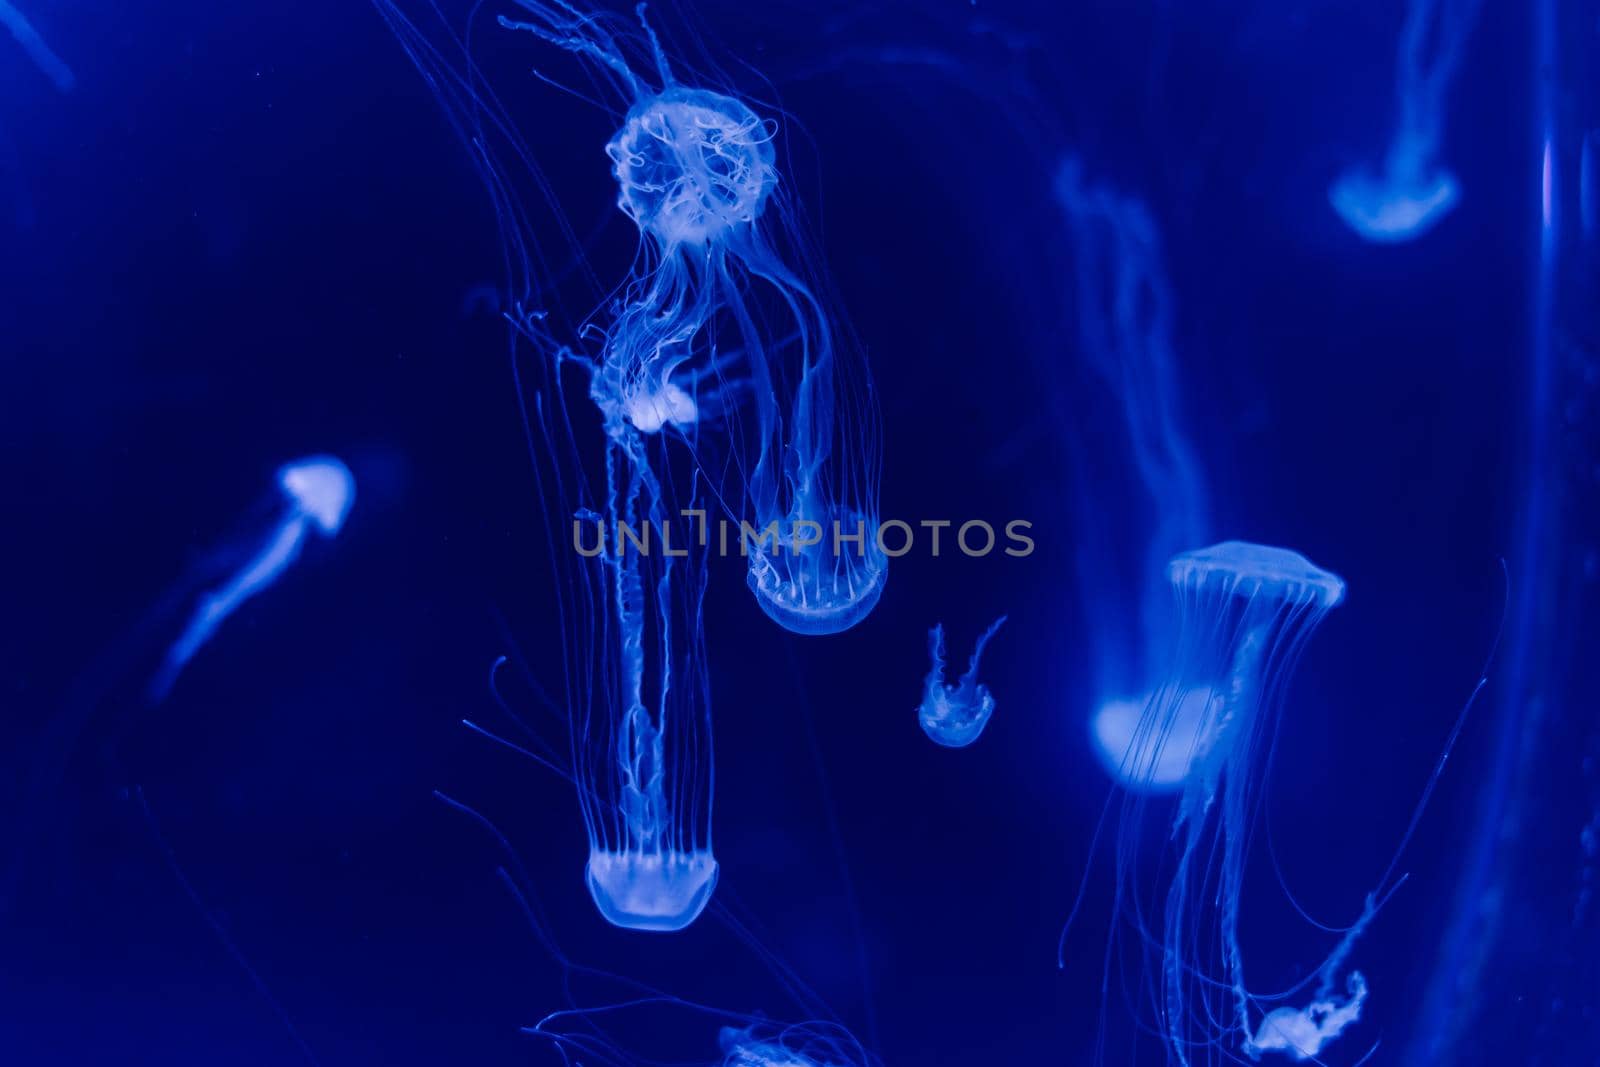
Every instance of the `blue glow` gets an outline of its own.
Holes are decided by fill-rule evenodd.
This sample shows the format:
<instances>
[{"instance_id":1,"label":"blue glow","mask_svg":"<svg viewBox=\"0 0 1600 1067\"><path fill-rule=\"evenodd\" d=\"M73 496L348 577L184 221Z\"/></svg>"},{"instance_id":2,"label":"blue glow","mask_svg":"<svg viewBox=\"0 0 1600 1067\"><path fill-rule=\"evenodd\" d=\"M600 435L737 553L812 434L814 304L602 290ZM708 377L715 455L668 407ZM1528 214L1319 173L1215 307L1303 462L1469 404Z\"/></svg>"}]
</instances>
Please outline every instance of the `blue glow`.
<instances>
[{"instance_id":1,"label":"blue glow","mask_svg":"<svg viewBox=\"0 0 1600 1067\"><path fill-rule=\"evenodd\" d=\"M641 39L626 42L654 58L665 89L648 94L604 20L562 4L520 3L533 22L498 18L498 26L531 34L590 60L633 108L609 149L625 208L649 238L640 261L659 253L661 265L630 280L620 299L605 299L595 317L572 326L559 307L546 307L552 283L528 203L542 196L565 233L558 203L528 148L470 58L456 59L451 28L415 22L388 0L375 0L471 152L494 206L509 274L506 307L518 387L552 548L561 636L562 708L572 749L563 771L574 783L588 842L584 882L597 909L608 922L633 931L677 931L695 921L712 897L719 874L710 839L713 808L711 709L701 607L706 581L704 543L674 546L650 542L690 510L704 511L699 477L682 466L693 459L708 399L695 373L715 371L718 359L677 372L691 357L697 313L686 308L708 295L687 278L699 259L675 251L687 242L715 248L724 228L748 228L721 194L739 185L734 166L712 158L761 158L768 135L730 98L672 88L664 55L641 15ZM576 551L562 539L575 521L613 532L613 547L593 555ZM585 389L577 399L566 371L581 370ZM597 337L600 351L586 356L575 342ZM683 432L687 450L661 431ZM675 185L661 188L675 166Z\"/></svg>"},{"instance_id":2,"label":"blue glow","mask_svg":"<svg viewBox=\"0 0 1600 1067\"><path fill-rule=\"evenodd\" d=\"M1184 774L1183 743L1164 745L1160 753L1134 753L1135 728L1175 638L1170 588L1161 577L1167 560L1184 547L1204 542L1210 534L1210 495L1202 467L1183 425L1183 392L1173 337L1175 309L1157 225L1142 201L1087 181L1081 162L1068 158L1057 171L1054 194L1065 217L1073 254L1078 353L1111 394L1139 495L1135 528L1143 531L1133 547L1094 541L1087 530L1079 576L1091 635L1096 709L1088 722L1101 763L1122 783L1150 792L1177 788ZM1182 711L1177 733L1195 718Z\"/></svg>"},{"instance_id":3,"label":"blue glow","mask_svg":"<svg viewBox=\"0 0 1600 1067\"><path fill-rule=\"evenodd\" d=\"M886 582L887 558L876 543L879 454L876 400L864 358L808 274L818 258L799 226L797 209L785 201L776 161L777 126L730 94L678 85L658 40L637 8L645 38L634 51L651 57L659 89L629 63L626 39L566 4L516 0L529 19L499 18L502 26L530 33L594 62L628 109L607 148L621 208L639 228L643 247L620 299L606 309L606 322L589 324L602 340L598 354L581 358L591 370L591 396L612 428L626 424L647 435L672 428L683 434L728 517L766 535L769 549L748 553L748 585L766 615L796 634L828 634L849 629L872 611ZM708 410L720 414L713 429L706 426Z\"/></svg>"},{"instance_id":4,"label":"blue glow","mask_svg":"<svg viewBox=\"0 0 1600 1067\"><path fill-rule=\"evenodd\" d=\"M1007 619L1002 615L978 638L966 670L955 685L945 685L945 643L943 625L936 625L929 633L930 670L925 679L923 698L918 710L921 727L930 739L943 746L957 748L971 744L982 733L994 710L995 700L988 688L978 682L977 676L984 647Z\"/></svg>"},{"instance_id":5,"label":"blue glow","mask_svg":"<svg viewBox=\"0 0 1600 1067\"><path fill-rule=\"evenodd\" d=\"M1350 228L1365 239L1377 243L1397 243L1417 238L1432 229L1457 203L1461 195L1457 179L1438 159L1442 136L1446 98L1461 61L1463 48L1476 16L1480 0L1409 0L1408 14L1400 36L1397 64L1397 116L1388 151L1380 168L1360 164L1344 172L1329 188L1330 203Z\"/></svg>"},{"instance_id":6,"label":"blue glow","mask_svg":"<svg viewBox=\"0 0 1600 1067\"><path fill-rule=\"evenodd\" d=\"M1283 693L1304 644L1328 612L1344 599L1344 582L1294 551L1234 541L1176 555L1166 568L1182 617L1176 661L1167 681L1146 703L1118 772L1122 777L1182 778L1170 832L1179 854L1167 880L1161 931L1146 930L1140 910L1132 909L1136 956L1161 977L1159 1029L1167 1039L1169 1057L1179 1065L1228 1055L1231 1044L1254 1059L1268 1051L1282 1051L1297 1059L1312 1057L1358 1018L1368 990L1359 972L1349 974L1345 999L1333 993L1346 957L1377 908L1373 898L1315 970L1316 993L1304 1009L1288 1003L1307 982L1270 995L1249 990L1238 932L1249 842L1256 827L1263 777ZM1135 791L1123 802L1117 858L1119 886L1133 887L1147 799Z\"/></svg>"},{"instance_id":7,"label":"blue glow","mask_svg":"<svg viewBox=\"0 0 1600 1067\"><path fill-rule=\"evenodd\" d=\"M57 56L25 17L6 0L0 0L0 23L6 27L43 73L63 92L71 90L75 84L75 78L69 67Z\"/></svg>"},{"instance_id":8,"label":"blue glow","mask_svg":"<svg viewBox=\"0 0 1600 1067\"><path fill-rule=\"evenodd\" d=\"M835 1026L816 1023L783 1026L752 1025L741 1028L724 1027L718 1036L724 1055L718 1067L862 1067L871 1061L855 1039Z\"/></svg>"},{"instance_id":9,"label":"blue glow","mask_svg":"<svg viewBox=\"0 0 1600 1067\"><path fill-rule=\"evenodd\" d=\"M343 463L331 456L313 456L284 465L278 471L277 482L287 505L261 545L224 585L203 595L187 626L170 647L147 692L152 704L165 699L186 665L226 619L246 601L273 585L299 556L309 530L331 538L337 534L354 499L354 479Z\"/></svg>"}]
</instances>

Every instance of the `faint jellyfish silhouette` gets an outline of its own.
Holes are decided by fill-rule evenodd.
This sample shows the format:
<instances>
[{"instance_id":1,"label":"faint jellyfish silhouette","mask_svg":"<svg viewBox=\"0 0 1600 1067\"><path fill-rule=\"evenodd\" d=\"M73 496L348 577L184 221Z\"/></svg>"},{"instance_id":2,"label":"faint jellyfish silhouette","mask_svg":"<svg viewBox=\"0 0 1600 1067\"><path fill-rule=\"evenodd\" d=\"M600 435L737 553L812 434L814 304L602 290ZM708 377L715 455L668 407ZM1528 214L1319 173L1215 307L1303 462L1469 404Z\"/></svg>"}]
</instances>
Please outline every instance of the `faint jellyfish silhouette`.
<instances>
[{"instance_id":1,"label":"faint jellyfish silhouette","mask_svg":"<svg viewBox=\"0 0 1600 1067\"><path fill-rule=\"evenodd\" d=\"M71 90L75 84L75 78L69 67L52 50L37 31L15 7L5 0L0 0L0 25L4 25L38 67L62 93Z\"/></svg>"},{"instance_id":2,"label":"faint jellyfish silhouette","mask_svg":"<svg viewBox=\"0 0 1600 1067\"><path fill-rule=\"evenodd\" d=\"M1079 160L1068 158L1057 172L1055 193L1065 218L1073 252L1079 355L1112 394L1141 498L1128 512L1136 537L1117 541L1086 528L1079 572L1085 615L1090 619L1096 708L1088 721L1096 753L1109 772L1125 785L1147 791L1176 790L1186 773L1181 744L1164 745L1160 760L1131 774L1125 760L1143 709L1158 682L1174 639L1175 617L1169 583L1161 579L1168 559L1187 546L1203 543L1209 537L1210 496L1200 462L1182 424L1182 386L1173 339L1174 304L1156 224L1142 202L1107 187L1089 184ZM1178 705L1174 738L1194 729L1199 705L1193 700Z\"/></svg>"},{"instance_id":3,"label":"faint jellyfish silhouette","mask_svg":"<svg viewBox=\"0 0 1600 1067\"><path fill-rule=\"evenodd\" d=\"M282 512L260 546L224 585L203 596L185 629L170 647L161 666L150 683L147 694L151 704L163 701L185 666L215 631L242 603L272 585L298 557L308 534L314 532L328 539L338 535L354 499L354 480L348 468L335 457L319 454L280 466L275 479L283 500Z\"/></svg>"},{"instance_id":4,"label":"faint jellyfish silhouette","mask_svg":"<svg viewBox=\"0 0 1600 1067\"><path fill-rule=\"evenodd\" d=\"M1187 1066L1197 1054L1225 1055L1229 1036L1251 1058L1279 1050L1301 1060L1315 1055L1358 1017L1368 989L1359 972L1349 974L1343 1000L1333 992L1348 953L1379 905L1370 894L1362 913L1312 975L1288 990L1265 994L1248 989L1238 931L1246 860L1284 690L1307 641L1321 621L1344 598L1344 581L1290 550L1233 541L1178 554L1167 569L1180 606L1179 640L1173 670L1146 704L1128 747L1122 777L1182 777L1171 834L1180 854L1167 880L1161 932L1145 930L1140 909L1121 902L1136 878L1147 794L1136 789L1125 793L1119 822L1117 915L1132 915L1139 959L1159 952L1161 959L1143 964L1161 975L1158 1027L1173 1061ZM1315 999L1304 1010L1282 1003L1316 980Z\"/></svg>"},{"instance_id":5,"label":"faint jellyfish silhouette","mask_svg":"<svg viewBox=\"0 0 1600 1067\"><path fill-rule=\"evenodd\" d=\"M1438 160L1447 95L1460 61L1481 0L1411 0L1400 38L1397 71L1397 119L1390 143L1380 171L1361 164L1344 172L1329 189L1330 204L1351 229L1366 240L1378 243L1398 243L1424 235L1457 204L1460 192L1456 177Z\"/></svg>"},{"instance_id":6,"label":"faint jellyfish silhouette","mask_svg":"<svg viewBox=\"0 0 1600 1067\"><path fill-rule=\"evenodd\" d=\"M605 16L583 15L566 3L516 0L529 20L499 19L508 28L529 32L595 63L627 110L606 149L619 190L618 206L637 224L643 241L634 272L594 333L603 339L591 367L591 396L610 419L651 435L670 427L683 434L724 511L771 548L746 553L749 586L766 615L794 633L821 634L846 630L872 611L887 577L887 558L876 542L880 439L875 396L865 360L809 268L817 259L798 223L798 209L784 197L776 164L776 126L730 94L678 85L657 38L638 9L644 41L612 31ZM656 89L629 63L628 52L650 57L661 87ZM714 414L717 433L694 432Z\"/></svg>"},{"instance_id":7,"label":"faint jellyfish silhouette","mask_svg":"<svg viewBox=\"0 0 1600 1067\"><path fill-rule=\"evenodd\" d=\"M923 696L918 712L922 729L932 741L946 747L959 748L971 744L982 733L994 710L995 700L988 688L978 682L977 677L983 649L1007 618L1001 615L977 640L966 670L955 685L945 685L945 643L942 623L929 631L930 670L925 679Z\"/></svg>"}]
</instances>

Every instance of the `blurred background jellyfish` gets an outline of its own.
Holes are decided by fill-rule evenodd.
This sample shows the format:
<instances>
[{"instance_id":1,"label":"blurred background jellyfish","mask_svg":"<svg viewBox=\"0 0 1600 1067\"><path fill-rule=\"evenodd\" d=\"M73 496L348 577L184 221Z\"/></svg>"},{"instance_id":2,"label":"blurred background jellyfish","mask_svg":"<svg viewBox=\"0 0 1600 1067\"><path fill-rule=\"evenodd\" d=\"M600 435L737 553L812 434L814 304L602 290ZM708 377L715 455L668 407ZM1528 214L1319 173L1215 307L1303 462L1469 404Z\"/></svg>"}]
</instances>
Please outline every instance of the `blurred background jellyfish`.
<instances>
[{"instance_id":1,"label":"blurred background jellyfish","mask_svg":"<svg viewBox=\"0 0 1600 1067\"><path fill-rule=\"evenodd\" d=\"M1135 926L1135 954L1146 974L1159 974L1158 1025L1174 1062L1231 1057L1230 1044L1256 1059L1265 1051L1283 1051L1298 1059L1311 1058L1359 1016L1367 985L1358 972L1348 974L1340 996L1340 969L1377 905L1369 895L1363 914L1310 976L1287 989L1264 995L1247 987L1239 930L1247 850L1261 809L1263 785L1285 688L1305 644L1325 616L1344 599L1344 582L1294 551L1234 541L1176 555L1166 569L1181 610L1177 654L1167 681L1152 695L1139 720L1123 771L1128 778L1183 776L1170 833L1179 853L1165 884L1160 932L1148 929L1134 871L1148 798L1134 791L1124 795L1119 824L1117 913ZM1315 981L1314 997L1304 1009L1291 1002Z\"/></svg>"},{"instance_id":2,"label":"blurred background jellyfish","mask_svg":"<svg viewBox=\"0 0 1600 1067\"><path fill-rule=\"evenodd\" d=\"M1113 189L1088 183L1079 160L1067 159L1056 173L1055 194L1066 221L1073 257L1080 356L1109 394L1130 459L1139 498L1131 503L1135 526L1144 528L1132 555L1097 531L1102 524L1081 531L1080 575L1093 642L1097 704L1089 722L1095 750L1108 771L1129 787L1166 791L1179 787L1187 770L1179 754L1189 746L1169 746L1154 764L1130 775L1124 762L1139 721L1173 641L1175 620L1169 586L1159 577L1167 560L1186 546L1205 542L1210 526L1209 492L1199 460L1183 427L1182 390L1173 337L1173 301L1156 224L1144 204ZM1173 726L1178 736L1195 728L1202 699L1179 701ZM1097 466L1106 450L1079 448L1081 464ZM1106 481L1099 470L1084 470L1083 481Z\"/></svg>"},{"instance_id":3,"label":"blurred background jellyfish","mask_svg":"<svg viewBox=\"0 0 1600 1067\"><path fill-rule=\"evenodd\" d=\"M982 733L994 710L995 700L988 688L978 682L977 676L984 647L1007 619L1002 615L984 631L975 644L967 669L955 685L945 685L945 641L942 623L929 631L930 670L925 680L923 698L918 710L920 725L931 740L946 747L959 748L971 744Z\"/></svg>"},{"instance_id":4,"label":"blurred background jellyfish","mask_svg":"<svg viewBox=\"0 0 1600 1067\"><path fill-rule=\"evenodd\" d=\"M75 78L70 68L49 46L38 32L17 9L5 0L0 0L0 25L4 25L38 67L62 93L71 90L75 83Z\"/></svg>"},{"instance_id":5,"label":"blurred background jellyfish","mask_svg":"<svg viewBox=\"0 0 1600 1067\"><path fill-rule=\"evenodd\" d=\"M585 15L565 3L517 0L527 19L499 19L505 27L525 31L591 61L621 103L617 131L606 146L621 208L639 228L641 243L629 280L583 332L600 338L599 351L590 358L592 396L609 421L651 435L671 427L687 440L727 516L765 541L746 554L749 586L764 612L793 633L821 634L845 631L871 612L886 581L887 559L876 540L880 456L877 403L865 359L810 267L819 261L780 182L776 125L730 94L679 83L640 4L636 32L604 13Z\"/></svg>"},{"instance_id":6,"label":"blurred background jellyfish","mask_svg":"<svg viewBox=\"0 0 1600 1067\"><path fill-rule=\"evenodd\" d=\"M20 808L13 858L0 883L0 914L12 906L27 858L55 814L56 793L85 728L109 706L139 707L141 681L143 707L153 707L165 701L183 670L223 623L245 603L278 582L301 554L307 539L313 535L331 539L341 531L355 496L354 478L346 464L332 455L312 455L283 464L276 470L274 497L250 515L241 534L205 556L149 614L143 623L83 671L64 708L47 722L35 745ZM154 635L170 631L191 599L195 605L175 638L158 654L162 639ZM103 740L108 753L115 742Z\"/></svg>"},{"instance_id":7,"label":"blurred background jellyfish","mask_svg":"<svg viewBox=\"0 0 1600 1067\"><path fill-rule=\"evenodd\" d=\"M1461 62L1464 45L1476 17L1480 0L1411 0L1400 37L1397 61L1396 120L1386 156L1379 170L1361 164L1344 172L1328 190L1332 206L1350 228L1366 240L1381 244L1408 241L1427 232L1454 207L1461 193L1455 176L1437 159L1443 132L1446 97Z\"/></svg>"},{"instance_id":8,"label":"blurred background jellyfish","mask_svg":"<svg viewBox=\"0 0 1600 1067\"><path fill-rule=\"evenodd\" d=\"M313 533L332 539L340 531L354 499L354 479L346 465L334 456L320 455L300 459L279 467L275 480L283 502L280 515L265 534L259 547L224 584L202 596L189 622L169 650L147 693L152 704L164 699L185 666L218 628L242 603L271 586L300 555L306 538Z\"/></svg>"},{"instance_id":9,"label":"blurred background jellyfish","mask_svg":"<svg viewBox=\"0 0 1600 1067\"><path fill-rule=\"evenodd\" d=\"M585 883L600 915L620 928L679 931L700 916L716 885L719 869L712 850L712 736L702 614L706 545L672 533L684 511L704 513L690 452L668 446L661 430L669 425L693 434L701 418L694 380L673 378L674 349L685 336L674 305L630 289L595 358L578 353L574 343L597 332L594 322L568 320L563 282L592 277L585 257L527 143L439 6L419 3L420 22L389 0L374 2L418 67L477 166L492 201L508 273L505 303L514 378L532 458L553 571L552 597L561 618L560 678L571 751L569 761L588 841ZM669 93L657 118L706 143L695 181L721 182L717 151L761 153L766 135L742 117L719 112L731 124L714 128L717 102ZM669 241L708 238L759 204L728 208L705 187L704 218L692 202L693 182L651 207L642 204L655 178L639 176L638 208ZM528 8L568 35L500 20L565 45L633 88L637 84L600 17L584 18L564 7Z\"/></svg>"}]
</instances>

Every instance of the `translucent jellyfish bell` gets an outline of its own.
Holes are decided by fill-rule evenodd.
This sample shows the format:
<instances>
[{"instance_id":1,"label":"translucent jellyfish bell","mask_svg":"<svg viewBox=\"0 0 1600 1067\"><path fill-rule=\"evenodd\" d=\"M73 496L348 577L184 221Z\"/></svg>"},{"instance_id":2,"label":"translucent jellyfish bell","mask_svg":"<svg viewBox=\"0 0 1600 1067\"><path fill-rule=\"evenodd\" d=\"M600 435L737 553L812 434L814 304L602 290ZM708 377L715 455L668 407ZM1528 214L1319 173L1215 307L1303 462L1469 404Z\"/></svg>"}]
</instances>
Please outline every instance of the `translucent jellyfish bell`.
<instances>
[{"instance_id":1,"label":"translucent jellyfish bell","mask_svg":"<svg viewBox=\"0 0 1600 1067\"><path fill-rule=\"evenodd\" d=\"M285 494L294 504L297 511L314 521L323 535L331 537L338 533L354 500L354 479L346 465L335 457L323 455L306 458L283 466L278 473L278 481Z\"/></svg>"},{"instance_id":2,"label":"translucent jellyfish bell","mask_svg":"<svg viewBox=\"0 0 1600 1067\"><path fill-rule=\"evenodd\" d=\"M613 924L628 929L664 932L681 930L702 913L714 890L718 876L718 865L708 848L685 854L676 852L610 851L592 850L586 869L586 881L592 897L604 917Z\"/></svg>"},{"instance_id":3,"label":"translucent jellyfish bell","mask_svg":"<svg viewBox=\"0 0 1600 1067\"><path fill-rule=\"evenodd\" d=\"M1183 1066L1234 1044L1253 1059L1270 1050L1306 1059L1358 1019L1367 988L1358 971L1349 974L1347 997L1334 993L1339 970L1374 908L1371 897L1363 914L1315 970L1316 996L1306 1008L1281 1003L1307 982L1284 993L1260 994L1247 988L1239 928L1247 854L1260 804L1267 748L1288 679L1303 648L1319 623L1344 598L1344 581L1291 550L1233 541L1175 555L1166 569L1180 608L1177 650L1167 681L1150 696L1129 732L1129 707L1102 712L1103 727L1113 735L1104 753L1124 753L1114 772L1135 786L1124 795L1117 852L1119 885L1135 885L1142 871L1136 866L1150 793L1178 791L1170 835L1179 855L1167 878L1161 931L1145 929L1140 908L1117 912L1136 926L1133 949L1144 973L1161 975L1157 1031L1165 1036L1169 1059Z\"/></svg>"},{"instance_id":4,"label":"translucent jellyfish bell","mask_svg":"<svg viewBox=\"0 0 1600 1067\"><path fill-rule=\"evenodd\" d=\"M1423 235L1452 210L1459 198L1459 187L1453 175L1444 168L1421 174L1380 175L1363 166L1344 173L1329 189L1329 198L1334 209L1352 230L1372 243L1401 243Z\"/></svg>"},{"instance_id":5,"label":"translucent jellyfish bell","mask_svg":"<svg viewBox=\"0 0 1600 1067\"><path fill-rule=\"evenodd\" d=\"M846 631L870 613L880 599L887 577L888 559L878 546L875 534L861 515L839 513L829 523L808 519L794 519L771 539L772 551L750 551L746 581L765 615L791 632L804 635L822 635ZM836 536L843 530L852 540Z\"/></svg>"},{"instance_id":6,"label":"translucent jellyfish bell","mask_svg":"<svg viewBox=\"0 0 1600 1067\"><path fill-rule=\"evenodd\" d=\"M942 624L934 627L929 634L930 669L925 681L923 698L918 710L920 725L929 738L942 746L956 748L971 744L982 732L994 711L995 701L988 688L976 680L984 647L1007 619L1001 615L977 640L967 669L954 686L945 684L945 644Z\"/></svg>"},{"instance_id":7,"label":"translucent jellyfish bell","mask_svg":"<svg viewBox=\"0 0 1600 1067\"><path fill-rule=\"evenodd\" d=\"M736 226L748 224L760 215L776 179L771 129L740 101L709 90L672 86L639 102L629 112L621 129L606 147L619 188L619 206L643 229L669 245L701 245Z\"/></svg>"},{"instance_id":8,"label":"translucent jellyfish bell","mask_svg":"<svg viewBox=\"0 0 1600 1067\"><path fill-rule=\"evenodd\" d=\"M1176 701L1167 701L1164 694L1152 692L1137 700L1113 699L1102 704L1090 719L1095 752L1105 769L1124 789L1153 793L1172 792L1182 787L1197 755L1210 743L1202 737L1202 728L1214 721L1213 694L1209 687L1185 688ZM1149 723L1143 713L1151 701L1164 701L1171 713L1171 723Z\"/></svg>"}]
</instances>

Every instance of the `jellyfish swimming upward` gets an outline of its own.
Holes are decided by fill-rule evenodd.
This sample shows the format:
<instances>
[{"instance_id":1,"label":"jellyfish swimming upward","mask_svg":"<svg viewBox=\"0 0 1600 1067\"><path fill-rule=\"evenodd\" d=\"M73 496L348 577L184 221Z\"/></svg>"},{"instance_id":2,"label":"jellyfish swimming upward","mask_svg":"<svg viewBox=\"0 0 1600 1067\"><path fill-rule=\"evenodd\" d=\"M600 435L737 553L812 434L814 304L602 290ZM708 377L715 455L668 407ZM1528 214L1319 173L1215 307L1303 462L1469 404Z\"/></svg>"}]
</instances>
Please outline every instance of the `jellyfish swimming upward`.
<instances>
[{"instance_id":1,"label":"jellyfish swimming upward","mask_svg":"<svg viewBox=\"0 0 1600 1067\"><path fill-rule=\"evenodd\" d=\"M1182 385L1174 339L1174 304L1156 223L1142 201L1086 179L1081 162L1070 158L1058 169L1055 190L1071 243L1079 355L1110 402L1093 399L1097 412L1111 412L1111 429L1122 437L1126 465L1104 459L1109 449L1076 450L1099 457L1093 466L1080 462L1080 479L1085 485L1128 484L1137 491L1123 515L1135 532L1130 538L1096 540L1098 526L1081 533L1086 545L1079 576L1092 645L1094 704L1090 725L1095 749L1105 767L1126 787L1158 791L1176 789L1187 771L1173 749L1137 776L1126 775L1125 759L1142 712L1165 667L1177 620L1168 583L1161 578L1167 560L1185 547L1204 542L1210 534L1210 494L1204 472L1183 424ZM1195 722L1196 700L1178 707L1179 724ZM1085 492L1086 500L1103 494Z\"/></svg>"},{"instance_id":2,"label":"jellyfish swimming upward","mask_svg":"<svg viewBox=\"0 0 1600 1067\"><path fill-rule=\"evenodd\" d=\"M1173 759L1184 771L1169 830L1177 854L1151 902L1144 899L1134 867L1152 798L1136 792L1124 793L1119 822L1117 914L1135 927L1130 951L1141 974L1150 976L1158 1018L1146 1024L1165 1038L1170 1061L1182 1064L1277 1051L1298 1060L1311 1058L1358 1018L1368 989L1360 972L1349 973L1340 989L1340 970L1375 907L1370 896L1360 918L1299 984L1265 994L1248 986L1240 930L1247 853L1261 804L1267 759L1287 683L1308 638L1344 595L1344 582L1293 551L1235 541L1176 555L1166 570L1181 608L1178 650L1170 675L1145 705L1127 757L1129 777L1172 773ZM1316 986L1304 1008L1292 1001L1314 982ZM1146 916L1161 915L1160 931L1148 928ZM1174 757L1166 750L1175 745L1186 750ZM1108 952L1106 966L1124 957Z\"/></svg>"},{"instance_id":3,"label":"jellyfish swimming upward","mask_svg":"<svg viewBox=\"0 0 1600 1067\"><path fill-rule=\"evenodd\" d=\"M590 357L592 398L609 421L648 435L671 430L691 449L721 508L740 529L742 546L755 536L755 551L745 551L748 585L765 614L796 634L829 634L847 629L869 614L884 589L888 560L876 541L879 434L875 395L864 358L809 267L818 260L780 183L776 125L730 94L678 82L640 4L644 40L560 2L517 1L527 18L499 20L588 59L609 80L622 109L617 130L606 148L621 208L640 230L641 248L622 294L601 310L585 331L602 339ZM644 58L654 70L637 69L629 54Z\"/></svg>"},{"instance_id":4,"label":"jellyfish swimming upward","mask_svg":"<svg viewBox=\"0 0 1600 1067\"><path fill-rule=\"evenodd\" d=\"M988 688L978 682L977 677L982 654L986 645L1007 619L1001 615L977 640L966 670L955 685L945 684L945 639L942 623L929 632L930 669L925 680L923 698L918 710L919 720L923 730L932 741L945 747L958 748L971 744L982 733L994 710L995 700Z\"/></svg>"},{"instance_id":5,"label":"jellyfish swimming upward","mask_svg":"<svg viewBox=\"0 0 1600 1067\"><path fill-rule=\"evenodd\" d=\"M1408 13L1399 40L1396 93L1397 116L1388 149L1379 169L1362 164L1345 171L1332 185L1328 194L1335 211L1356 234L1375 243L1399 243L1421 236L1438 223L1456 204L1461 193L1455 175L1438 160L1448 91L1461 62L1464 45L1475 20L1480 0L1408 0Z\"/></svg>"},{"instance_id":6,"label":"jellyfish swimming upward","mask_svg":"<svg viewBox=\"0 0 1600 1067\"><path fill-rule=\"evenodd\" d=\"M260 544L224 584L202 596L187 625L169 649L147 692L153 704L163 700L188 662L240 605L276 582L300 554L306 540L312 533L329 539L339 534L354 499L354 480L348 468L335 457L318 454L281 465L275 479L282 500L278 516Z\"/></svg>"}]
</instances>

